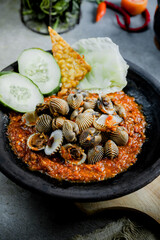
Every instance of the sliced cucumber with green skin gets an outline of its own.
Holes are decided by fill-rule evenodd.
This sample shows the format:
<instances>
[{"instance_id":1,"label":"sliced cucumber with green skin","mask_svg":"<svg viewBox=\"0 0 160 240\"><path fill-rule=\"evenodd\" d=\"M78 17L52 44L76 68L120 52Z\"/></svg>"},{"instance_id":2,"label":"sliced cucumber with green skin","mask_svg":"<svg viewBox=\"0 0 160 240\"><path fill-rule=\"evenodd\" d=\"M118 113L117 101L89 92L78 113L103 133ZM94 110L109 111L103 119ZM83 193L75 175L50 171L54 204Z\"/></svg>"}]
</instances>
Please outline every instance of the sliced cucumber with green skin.
<instances>
[{"instance_id":1,"label":"sliced cucumber with green skin","mask_svg":"<svg viewBox=\"0 0 160 240\"><path fill-rule=\"evenodd\" d=\"M32 80L39 88L41 92L45 95L50 95L54 93L57 93L60 87L61 74L60 69L52 54L48 53L41 49L35 48L30 48L32 49L27 49L22 52L18 59L18 67L19 71L22 75L26 76Z\"/></svg>"},{"instance_id":2,"label":"sliced cucumber with green skin","mask_svg":"<svg viewBox=\"0 0 160 240\"><path fill-rule=\"evenodd\" d=\"M38 87L28 78L17 73L12 72L12 73L5 74L0 76L0 103L16 111L21 112L27 112L34 111L37 104L43 102L44 98Z\"/></svg>"},{"instance_id":3,"label":"sliced cucumber with green skin","mask_svg":"<svg viewBox=\"0 0 160 240\"><path fill-rule=\"evenodd\" d=\"M14 73L11 71L2 71L1 73L0 71L0 76L7 74Z\"/></svg>"}]
</instances>

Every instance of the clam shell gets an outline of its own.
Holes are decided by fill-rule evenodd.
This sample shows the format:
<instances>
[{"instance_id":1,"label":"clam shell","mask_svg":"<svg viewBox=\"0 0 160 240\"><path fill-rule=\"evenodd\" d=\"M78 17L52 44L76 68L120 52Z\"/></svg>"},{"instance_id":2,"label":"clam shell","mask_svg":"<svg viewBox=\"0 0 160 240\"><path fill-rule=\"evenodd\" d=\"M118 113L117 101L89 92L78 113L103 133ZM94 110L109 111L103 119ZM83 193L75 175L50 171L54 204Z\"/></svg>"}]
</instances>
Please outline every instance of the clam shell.
<instances>
[{"instance_id":1,"label":"clam shell","mask_svg":"<svg viewBox=\"0 0 160 240\"><path fill-rule=\"evenodd\" d=\"M82 114L78 115L75 121L77 124L79 128L80 133L81 132L86 129L90 127L91 127L91 126L93 122L93 116L91 112L83 112L85 113L80 113Z\"/></svg>"},{"instance_id":2,"label":"clam shell","mask_svg":"<svg viewBox=\"0 0 160 240\"><path fill-rule=\"evenodd\" d=\"M54 118L52 121L52 128L53 130L60 129L63 127L64 122L66 118L61 116L60 117Z\"/></svg>"},{"instance_id":3,"label":"clam shell","mask_svg":"<svg viewBox=\"0 0 160 240\"><path fill-rule=\"evenodd\" d=\"M79 128L77 124L75 122L71 121L72 127L73 125L73 130L76 134L77 136L79 133Z\"/></svg>"},{"instance_id":4,"label":"clam shell","mask_svg":"<svg viewBox=\"0 0 160 240\"><path fill-rule=\"evenodd\" d=\"M83 101L83 95L81 93L77 93L73 94L72 93L68 95L67 100L67 101L69 105L72 109L76 109L80 107Z\"/></svg>"},{"instance_id":5,"label":"clam shell","mask_svg":"<svg viewBox=\"0 0 160 240\"><path fill-rule=\"evenodd\" d=\"M85 101L84 102L83 106L85 110L88 109L94 109L96 105L96 99L88 99Z\"/></svg>"},{"instance_id":6,"label":"clam shell","mask_svg":"<svg viewBox=\"0 0 160 240\"><path fill-rule=\"evenodd\" d=\"M64 117L60 117L62 116L56 118L56 125L58 128L62 128L65 120L67 119Z\"/></svg>"},{"instance_id":7,"label":"clam shell","mask_svg":"<svg viewBox=\"0 0 160 240\"><path fill-rule=\"evenodd\" d=\"M67 115L69 111L69 107L67 102L65 100L58 98L54 98L50 101L49 105L50 111L53 115L55 112L63 115Z\"/></svg>"},{"instance_id":8,"label":"clam shell","mask_svg":"<svg viewBox=\"0 0 160 240\"><path fill-rule=\"evenodd\" d=\"M79 132L79 129L77 124L76 123L69 120L65 120L63 125L62 132L63 130L63 134L65 138L68 142L72 142L77 140L76 136Z\"/></svg>"},{"instance_id":9,"label":"clam shell","mask_svg":"<svg viewBox=\"0 0 160 240\"><path fill-rule=\"evenodd\" d=\"M52 123L52 130L55 130L59 128L56 126L56 118L53 118Z\"/></svg>"},{"instance_id":10,"label":"clam shell","mask_svg":"<svg viewBox=\"0 0 160 240\"><path fill-rule=\"evenodd\" d=\"M88 128L84 130L81 134L79 138L79 141L80 145L86 148L88 147L92 147L99 144L101 142L102 138L99 130L98 132L95 128L91 127L93 128Z\"/></svg>"},{"instance_id":11,"label":"clam shell","mask_svg":"<svg viewBox=\"0 0 160 240\"><path fill-rule=\"evenodd\" d=\"M94 119L93 124L95 128L102 131L106 131L107 129L117 125L124 120L119 116L117 115L111 115L103 114L98 118L94 117Z\"/></svg>"},{"instance_id":12,"label":"clam shell","mask_svg":"<svg viewBox=\"0 0 160 240\"><path fill-rule=\"evenodd\" d=\"M26 124L24 125L30 126L34 126L36 123L36 121L38 117L35 111L31 112L28 112L22 115L22 122Z\"/></svg>"},{"instance_id":13,"label":"clam shell","mask_svg":"<svg viewBox=\"0 0 160 240\"><path fill-rule=\"evenodd\" d=\"M106 114L110 114L109 115L114 113L115 111L114 106L113 108L113 104L109 97L105 95L104 95L100 97L99 97L97 101L97 105L100 111Z\"/></svg>"},{"instance_id":14,"label":"clam shell","mask_svg":"<svg viewBox=\"0 0 160 240\"><path fill-rule=\"evenodd\" d=\"M123 121L123 120L120 116L116 114L117 115L106 115L106 119L103 120L105 120L105 124L107 127L108 128L112 128L112 127L117 125Z\"/></svg>"},{"instance_id":15,"label":"clam shell","mask_svg":"<svg viewBox=\"0 0 160 240\"><path fill-rule=\"evenodd\" d=\"M105 145L104 148L105 154L108 158L113 159L118 156L119 152L119 150L117 146L112 140L108 140Z\"/></svg>"},{"instance_id":16,"label":"clam shell","mask_svg":"<svg viewBox=\"0 0 160 240\"><path fill-rule=\"evenodd\" d=\"M61 148L60 153L63 159L64 159L66 163L70 163L74 165L79 165L85 162L87 156L86 155L84 152L84 150L80 147L75 144L71 144L70 143L63 145Z\"/></svg>"},{"instance_id":17,"label":"clam shell","mask_svg":"<svg viewBox=\"0 0 160 240\"><path fill-rule=\"evenodd\" d=\"M50 137L46 146L44 150L45 154L48 155L52 155L56 153L58 151L59 151L60 148L63 142L63 135L61 130L55 130L55 131L51 133Z\"/></svg>"},{"instance_id":18,"label":"clam shell","mask_svg":"<svg viewBox=\"0 0 160 240\"><path fill-rule=\"evenodd\" d=\"M120 126L116 128L116 130L111 132L110 135L110 139L114 141L118 146L123 146L127 144L128 142L128 134L127 130L123 127Z\"/></svg>"},{"instance_id":19,"label":"clam shell","mask_svg":"<svg viewBox=\"0 0 160 240\"><path fill-rule=\"evenodd\" d=\"M113 124L111 125L115 126L122 122L123 120L120 116L116 114L117 115L112 115L113 119L112 117L112 122Z\"/></svg>"},{"instance_id":20,"label":"clam shell","mask_svg":"<svg viewBox=\"0 0 160 240\"><path fill-rule=\"evenodd\" d=\"M88 158L88 163L90 164L94 164L99 161L102 160L104 153L104 148L100 145L98 145L93 148L88 150L88 156L87 154Z\"/></svg>"},{"instance_id":21,"label":"clam shell","mask_svg":"<svg viewBox=\"0 0 160 240\"><path fill-rule=\"evenodd\" d=\"M48 103L40 103L36 105L36 107L35 111L38 116L44 114L50 114L49 105Z\"/></svg>"},{"instance_id":22,"label":"clam shell","mask_svg":"<svg viewBox=\"0 0 160 240\"><path fill-rule=\"evenodd\" d=\"M70 117L70 121L71 119L72 121L75 120L78 115L83 112L84 108L82 107L78 109L75 109L72 113Z\"/></svg>"},{"instance_id":23,"label":"clam shell","mask_svg":"<svg viewBox=\"0 0 160 240\"><path fill-rule=\"evenodd\" d=\"M105 125L105 121L107 117L107 115L103 114L99 117L97 119L96 116L94 116L93 125L97 130L102 131L106 131L107 130L107 126Z\"/></svg>"},{"instance_id":24,"label":"clam shell","mask_svg":"<svg viewBox=\"0 0 160 240\"><path fill-rule=\"evenodd\" d=\"M125 119L126 117L126 111L124 107L118 104L114 106L115 109L119 116Z\"/></svg>"},{"instance_id":25,"label":"clam shell","mask_svg":"<svg viewBox=\"0 0 160 240\"><path fill-rule=\"evenodd\" d=\"M39 151L44 149L47 143L48 139L49 138L42 133L35 133L31 135L30 135L27 140L27 145L31 150L35 151Z\"/></svg>"},{"instance_id":26,"label":"clam shell","mask_svg":"<svg viewBox=\"0 0 160 240\"><path fill-rule=\"evenodd\" d=\"M50 116L46 114L43 114L38 117L38 118L35 126L37 131L39 132L43 132L46 133L50 131L52 126L52 120L51 116Z\"/></svg>"}]
</instances>

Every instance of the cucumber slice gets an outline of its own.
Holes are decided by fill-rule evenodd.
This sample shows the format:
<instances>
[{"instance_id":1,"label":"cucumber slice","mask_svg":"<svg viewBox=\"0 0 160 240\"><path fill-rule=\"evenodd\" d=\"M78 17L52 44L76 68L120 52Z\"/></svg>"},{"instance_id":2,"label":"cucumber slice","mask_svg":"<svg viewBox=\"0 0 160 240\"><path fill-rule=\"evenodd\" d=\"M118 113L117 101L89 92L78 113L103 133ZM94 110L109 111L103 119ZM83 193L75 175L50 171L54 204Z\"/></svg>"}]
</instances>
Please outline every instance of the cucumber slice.
<instances>
[{"instance_id":1,"label":"cucumber slice","mask_svg":"<svg viewBox=\"0 0 160 240\"><path fill-rule=\"evenodd\" d=\"M2 71L1 73L0 71L0 76L4 75L5 74L9 74L14 72L11 71Z\"/></svg>"},{"instance_id":2,"label":"cucumber slice","mask_svg":"<svg viewBox=\"0 0 160 240\"><path fill-rule=\"evenodd\" d=\"M17 73L11 72L13 73L4 74L0 76L0 103L16 111L21 112L27 112L34 111L37 104L43 102L44 100L43 96L38 87L29 79Z\"/></svg>"},{"instance_id":3,"label":"cucumber slice","mask_svg":"<svg viewBox=\"0 0 160 240\"><path fill-rule=\"evenodd\" d=\"M22 75L26 76L32 80L39 88L41 92L45 95L50 95L54 93L59 92L58 91L60 87L61 74L60 69L58 65L53 56L49 53L44 51L45 50L35 48L31 48L31 49L24 50L21 54L18 59L18 65L19 71Z\"/></svg>"}]
</instances>

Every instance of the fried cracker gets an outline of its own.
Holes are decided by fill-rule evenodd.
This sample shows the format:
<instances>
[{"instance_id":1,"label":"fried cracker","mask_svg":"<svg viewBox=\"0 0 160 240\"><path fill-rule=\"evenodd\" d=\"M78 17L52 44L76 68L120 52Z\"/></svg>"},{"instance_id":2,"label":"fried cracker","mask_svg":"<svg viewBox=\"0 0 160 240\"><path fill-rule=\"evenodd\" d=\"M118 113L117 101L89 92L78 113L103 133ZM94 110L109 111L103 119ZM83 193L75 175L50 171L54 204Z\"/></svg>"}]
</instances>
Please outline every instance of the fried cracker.
<instances>
[{"instance_id":1,"label":"fried cracker","mask_svg":"<svg viewBox=\"0 0 160 240\"><path fill-rule=\"evenodd\" d=\"M50 27L48 27L49 33L51 38L53 55L59 66L61 70L61 74L62 90L65 88L66 89L76 87L79 83L84 77L91 69L91 66L85 61L83 57L82 57L74 50L71 47L57 32Z\"/></svg>"}]
</instances>

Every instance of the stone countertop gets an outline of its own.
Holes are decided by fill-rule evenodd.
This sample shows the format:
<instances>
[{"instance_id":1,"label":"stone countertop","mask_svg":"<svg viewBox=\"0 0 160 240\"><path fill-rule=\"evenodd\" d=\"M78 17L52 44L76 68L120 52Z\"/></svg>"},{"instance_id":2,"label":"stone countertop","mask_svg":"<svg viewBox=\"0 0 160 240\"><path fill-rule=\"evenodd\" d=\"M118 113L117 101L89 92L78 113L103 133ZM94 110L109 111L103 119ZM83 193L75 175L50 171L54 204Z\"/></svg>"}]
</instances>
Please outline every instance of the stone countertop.
<instances>
[{"instance_id":1,"label":"stone countertop","mask_svg":"<svg viewBox=\"0 0 160 240\"><path fill-rule=\"evenodd\" d=\"M78 234L79 224L81 224L83 217L74 204L66 202L57 202L56 200L48 199L25 190L13 183L0 172L0 240L10 240L29 239L34 240L49 239L67 239L68 234L72 232ZM154 43L153 18L156 6L156 1L148 1L148 9L151 15L151 21L149 29L141 33L128 33L119 28L117 24L115 14L112 10L108 9L107 10L106 14L100 22L96 23L94 22L96 11L96 4L84 1L82 4L82 11L80 23L74 29L67 33L63 34L64 39L68 41L71 44L82 38L97 37L109 37L117 44L123 57L143 68L158 80L160 75L160 53L157 49ZM22 50L32 47L37 47L46 50L51 49L51 44L50 37L35 33L26 28L21 22L19 13L20 5L20 1L16 0L0 0L0 70L18 59L18 57ZM137 26L143 24L142 16L132 17L133 26ZM72 218L69 222L67 217L69 213L70 208L78 214L71 214ZM56 205L61 207L57 209ZM118 3L119 1L112 1Z\"/></svg>"}]
</instances>

